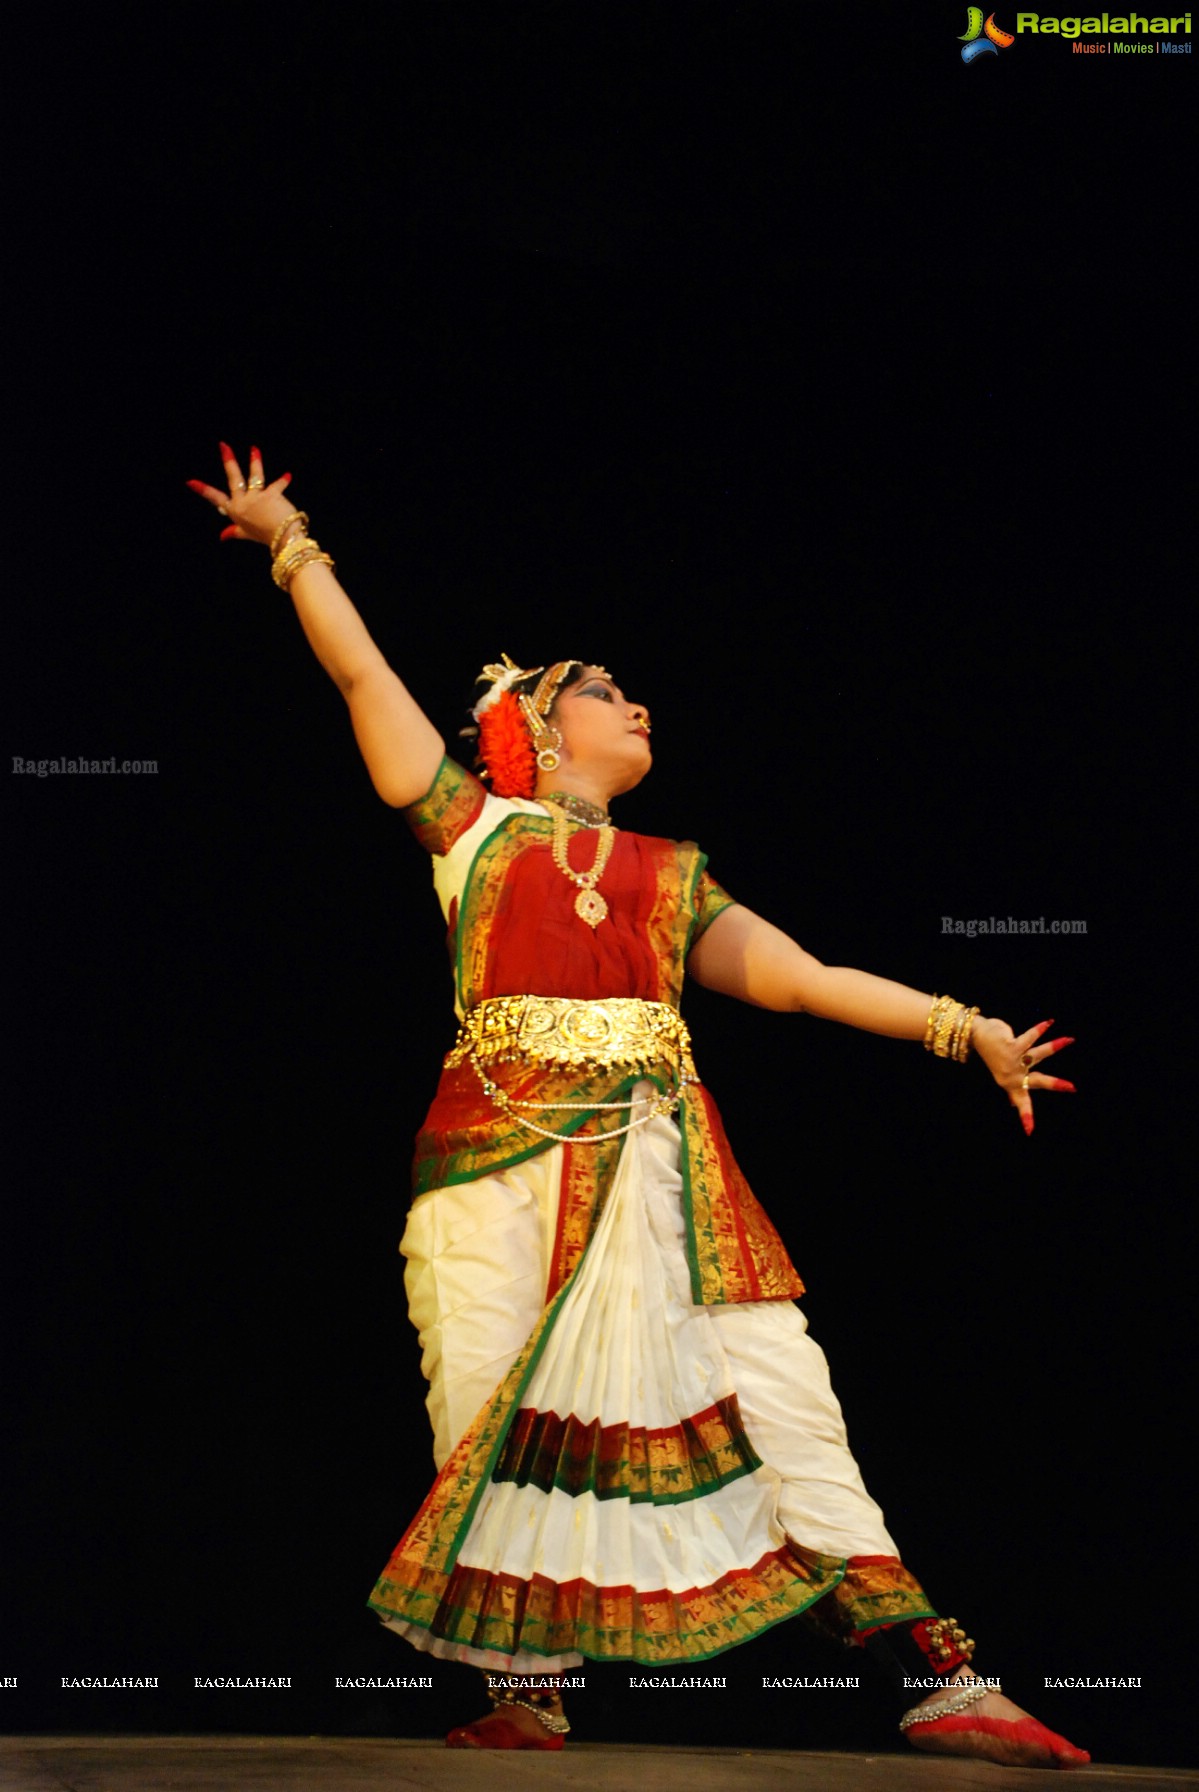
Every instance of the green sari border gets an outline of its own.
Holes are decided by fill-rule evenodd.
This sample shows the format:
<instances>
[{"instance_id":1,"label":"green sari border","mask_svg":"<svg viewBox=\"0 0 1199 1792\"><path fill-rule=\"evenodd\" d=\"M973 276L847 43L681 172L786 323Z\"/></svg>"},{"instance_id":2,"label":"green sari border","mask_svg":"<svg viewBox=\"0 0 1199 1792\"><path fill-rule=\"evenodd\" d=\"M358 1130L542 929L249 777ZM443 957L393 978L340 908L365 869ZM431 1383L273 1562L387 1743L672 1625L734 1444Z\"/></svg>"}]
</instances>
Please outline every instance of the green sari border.
<instances>
[{"instance_id":1,"label":"green sari border","mask_svg":"<svg viewBox=\"0 0 1199 1792\"><path fill-rule=\"evenodd\" d=\"M573 1270L544 1314L540 1332L509 1402L508 1412L498 1429L484 1468L464 1512L447 1554L444 1571L447 1576L452 1573L485 1489L491 1484L492 1472L508 1436L526 1390L575 1278L591 1247L594 1237L593 1231Z\"/></svg>"},{"instance_id":2,"label":"green sari border","mask_svg":"<svg viewBox=\"0 0 1199 1792\"><path fill-rule=\"evenodd\" d=\"M682 1197L684 1214L685 1248L693 1301L697 1305L705 1305L702 1278L699 1263L695 1226L691 1179L691 1150L688 1138L688 1102L685 1096L676 1110L681 1139L680 1163L682 1179Z\"/></svg>"}]
</instances>

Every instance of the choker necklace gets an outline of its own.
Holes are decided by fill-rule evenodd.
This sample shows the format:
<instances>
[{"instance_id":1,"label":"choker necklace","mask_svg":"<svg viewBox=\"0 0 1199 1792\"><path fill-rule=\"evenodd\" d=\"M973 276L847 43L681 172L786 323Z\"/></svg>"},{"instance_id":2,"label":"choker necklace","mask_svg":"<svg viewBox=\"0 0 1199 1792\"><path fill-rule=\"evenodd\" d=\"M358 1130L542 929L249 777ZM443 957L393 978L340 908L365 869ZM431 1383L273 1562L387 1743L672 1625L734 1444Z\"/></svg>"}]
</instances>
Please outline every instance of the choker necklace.
<instances>
[{"instance_id":1,"label":"choker necklace","mask_svg":"<svg viewBox=\"0 0 1199 1792\"><path fill-rule=\"evenodd\" d=\"M544 798L535 799L549 805L563 808L571 820L585 826L597 828L611 825L607 812L597 804L568 792L552 792Z\"/></svg>"},{"instance_id":2,"label":"choker necklace","mask_svg":"<svg viewBox=\"0 0 1199 1792\"><path fill-rule=\"evenodd\" d=\"M596 829L598 836L595 857L590 871L577 873L569 864L568 849L570 819L565 810L547 798L538 799L550 810L553 824L552 853L555 865L579 889L574 904L576 913L593 931L608 914L608 906L604 898L595 888L606 866L614 844L615 829L605 822Z\"/></svg>"}]
</instances>

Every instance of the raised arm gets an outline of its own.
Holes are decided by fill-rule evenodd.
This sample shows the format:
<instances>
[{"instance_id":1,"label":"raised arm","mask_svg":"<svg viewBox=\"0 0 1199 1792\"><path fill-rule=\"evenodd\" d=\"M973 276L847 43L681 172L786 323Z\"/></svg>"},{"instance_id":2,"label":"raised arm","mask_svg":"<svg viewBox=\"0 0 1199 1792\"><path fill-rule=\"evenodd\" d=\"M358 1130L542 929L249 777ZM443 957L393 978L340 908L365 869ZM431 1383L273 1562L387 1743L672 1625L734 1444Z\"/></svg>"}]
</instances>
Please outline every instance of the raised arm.
<instances>
[{"instance_id":1,"label":"raised arm","mask_svg":"<svg viewBox=\"0 0 1199 1792\"><path fill-rule=\"evenodd\" d=\"M330 566L315 561L300 567L288 581L288 592L312 650L347 701L355 736L374 786L384 801L399 808L416 801L429 790L445 752L443 739L384 658ZM266 485L260 452L251 448L248 481L231 449L220 444L229 489L226 493L195 479L186 484L229 519L221 540L248 540L275 547L276 553L304 530L299 513L284 494L292 475L286 474Z\"/></svg>"},{"instance_id":2,"label":"raised arm","mask_svg":"<svg viewBox=\"0 0 1199 1792\"><path fill-rule=\"evenodd\" d=\"M780 930L740 904L720 913L690 950L687 971L704 986L761 1007L786 1012L804 1012L890 1037L923 1041L934 996L854 968L826 966ZM1073 1042L1069 1037L1038 1044L1053 1022L1046 1020L1017 1037L1006 1021L978 1016L970 1042L1019 1113L1027 1134L1033 1132L1031 1089L1074 1092L1072 1083L1034 1071L1033 1066Z\"/></svg>"}]
</instances>

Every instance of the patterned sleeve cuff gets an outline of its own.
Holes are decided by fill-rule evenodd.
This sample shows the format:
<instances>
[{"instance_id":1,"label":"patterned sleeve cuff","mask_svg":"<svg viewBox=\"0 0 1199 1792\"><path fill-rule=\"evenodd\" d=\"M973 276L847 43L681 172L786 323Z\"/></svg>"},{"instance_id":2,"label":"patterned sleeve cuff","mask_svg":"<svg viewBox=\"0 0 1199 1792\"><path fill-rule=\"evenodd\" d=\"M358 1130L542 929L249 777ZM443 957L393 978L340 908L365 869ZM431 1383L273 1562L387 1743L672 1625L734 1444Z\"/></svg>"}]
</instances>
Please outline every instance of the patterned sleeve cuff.
<instances>
[{"instance_id":1,"label":"patterned sleeve cuff","mask_svg":"<svg viewBox=\"0 0 1199 1792\"><path fill-rule=\"evenodd\" d=\"M735 900L704 870L697 883L693 900L696 918L690 941L691 946L725 909L735 905Z\"/></svg>"},{"instance_id":2,"label":"patterned sleeve cuff","mask_svg":"<svg viewBox=\"0 0 1199 1792\"><path fill-rule=\"evenodd\" d=\"M474 775L446 756L442 761L432 784L425 796L402 810L420 843L433 855L445 855L477 818L482 809L486 794L485 787Z\"/></svg>"}]
</instances>

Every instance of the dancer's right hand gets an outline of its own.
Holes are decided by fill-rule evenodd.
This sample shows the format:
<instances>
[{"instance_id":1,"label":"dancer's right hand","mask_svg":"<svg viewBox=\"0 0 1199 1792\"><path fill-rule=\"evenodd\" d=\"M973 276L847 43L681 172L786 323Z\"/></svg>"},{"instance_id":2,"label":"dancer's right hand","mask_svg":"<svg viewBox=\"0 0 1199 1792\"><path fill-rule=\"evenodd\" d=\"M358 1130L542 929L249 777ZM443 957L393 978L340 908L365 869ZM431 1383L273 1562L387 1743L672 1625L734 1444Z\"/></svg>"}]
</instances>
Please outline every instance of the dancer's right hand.
<instances>
[{"instance_id":1,"label":"dancer's right hand","mask_svg":"<svg viewBox=\"0 0 1199 1792\"><path fill-rule=\"evenodd\" d=\"M282 524L299 513L283 494L293 475L285 473L269 485L265 484L261 452L256 446L250 449L248 481L243 475L232 449L222 442L220 449L229 491L222 491L199 480L187 480L188 488L214 506L230 522L220 533L220 540L249 540L269 545Z\"/></svg>"}]
</instances>

